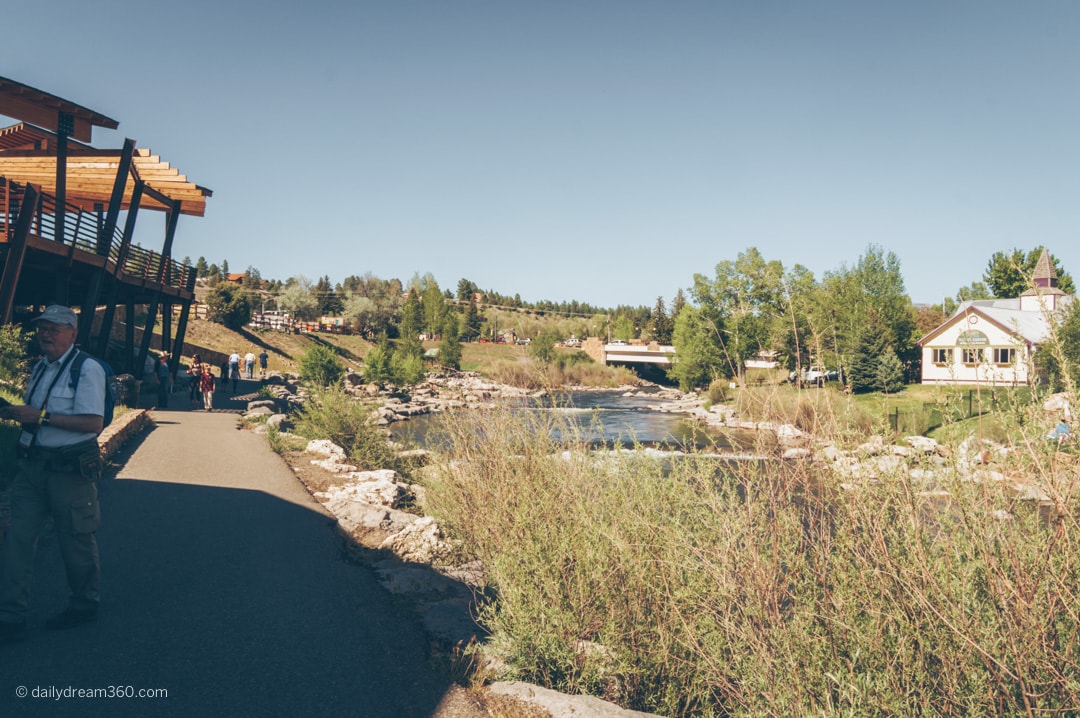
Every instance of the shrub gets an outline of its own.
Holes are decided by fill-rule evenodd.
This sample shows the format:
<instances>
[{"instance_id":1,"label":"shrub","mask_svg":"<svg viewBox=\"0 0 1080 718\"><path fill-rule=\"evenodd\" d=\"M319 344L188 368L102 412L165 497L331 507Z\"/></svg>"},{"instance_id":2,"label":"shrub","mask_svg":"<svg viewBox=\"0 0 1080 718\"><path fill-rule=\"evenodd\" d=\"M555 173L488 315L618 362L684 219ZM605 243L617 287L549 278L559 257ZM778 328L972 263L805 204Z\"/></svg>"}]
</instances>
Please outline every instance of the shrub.
<instances>
[{"instance_id":1,"label":"shrub","mask_svg":"<svg viewBox=\"0 0 1080 718\"><path fill-rule=\"evenodd\" d=\"M718 379L711 382L707 391L707 398L709 403L715 405L727 401L728 397L727 391L728 391L726 380Z\"/></svg>"},{"instance_id":2,"label":"shrub","mask_svg":"<svg viewBox=\"0 0 1080 718\"><path fill-rule=\"evenodd\" d=\"M28 373L27 360L27 346L30 338L19 325L10 324L0 326L0 384L12 387L16 393L24 388Z\"/></svg>"},{"instance_id":3,"label":"shrub","mask_svg":"<svg viewBox=\"0 0 1080 718\"><path fill-rule=\"evenodd\" d=\"M374 424L371 405L360 401L339 388L331 388L314 392L297 414L294 432L309 439L328 439L343 448L351 459L363 469L398 468L396 454L391 448L384 433Z\"/></svg>"},{"instance_id":4,"label":"shrub","mask_svg":"<svg viewBox=\"0 0 1080 718\"><path fill-rule=\"evenodd\" d=\"M391 362L393 378L396 382L407 386L419 383L425 377L426 373L422 357L416 354L398 351L393 354Z\"/></svg>"},{"instance_id":5,"label":"shrub","mask_svg":"<svg viewBox=\"0 0 1080 718\"><path fill-rule=\"evenodd\" d=\"M324 387L334 384L339 381L344 372L344 367L336 353L328 347L321 344L317 344L309 347L299 359L299 367L301 376L305 383L318 387Z\"/></svg>"},{"instance_id":6,"label":"shrub","mask_svg":"<svg viewBox=\"0 0 1080 718\"><path fill-rule=\"evenodd\" d=\"M380 338L375 347L370 350L364 359L363 374L366 382L380 384L393 380L393 372L391 364L393 355L393 350L385 333Z\"/></svg>"}]
</instances>

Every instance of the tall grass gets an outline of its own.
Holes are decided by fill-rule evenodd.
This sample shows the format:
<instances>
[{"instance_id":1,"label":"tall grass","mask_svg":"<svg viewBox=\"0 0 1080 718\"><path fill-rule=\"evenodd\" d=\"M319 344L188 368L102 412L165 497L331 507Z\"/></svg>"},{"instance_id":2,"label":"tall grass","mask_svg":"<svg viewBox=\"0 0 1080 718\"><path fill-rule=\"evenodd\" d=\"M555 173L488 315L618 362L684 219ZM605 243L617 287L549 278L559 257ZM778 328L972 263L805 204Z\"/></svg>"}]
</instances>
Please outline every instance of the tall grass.
<instances>
[{"instance_id":1,"label":"tall grass","mask_svg":"<svg viewBox=\"0 0 1080 718\"><path fill-rule=\"evenodd\" d=\"M949 475L930 488L899 475L855 489L841 489L838 480L806 463L760 462L727 465L702 456L662 465L642 452L591 454L582 444L556 445L553 417L495 412L456 416L448 423L453 439L428 490L428 509L487 566L492 591L480 612L513 676L566 691L596 694L636 709L676 716L739 715L953 716L1070 714L1080 710L1080 599L1080 540L1074 507L1077 466L1033 450L1002 469L1036 478L1053 500L1051 509L1016 499L1009 482L976 482Z\"/></svg>"}]
</instances>

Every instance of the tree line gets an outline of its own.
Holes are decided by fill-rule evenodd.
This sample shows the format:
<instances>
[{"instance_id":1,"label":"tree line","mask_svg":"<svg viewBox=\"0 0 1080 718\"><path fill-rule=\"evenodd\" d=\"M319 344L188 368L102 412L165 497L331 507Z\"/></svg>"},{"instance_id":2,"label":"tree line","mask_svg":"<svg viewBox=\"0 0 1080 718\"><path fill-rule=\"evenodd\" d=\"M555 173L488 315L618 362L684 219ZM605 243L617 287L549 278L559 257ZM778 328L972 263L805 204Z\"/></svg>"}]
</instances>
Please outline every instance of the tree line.
<instances>
[{"instance_id":1,"label":"tree line","mask_svg":"<svg viewBox=\"0 0 1080 718\"><path fill-rule=\"evenodd\" d=\"M575 335L674 344L676 350L669 376L684 389L702 388L719 379L742 377L746 360L760 353L774 353L789 371L819 363L840 370L856 391L895 390L919 375L918 339L939 325L966 300L1017 297L1028 287L1042 248L994 252L981 279L962 287L940 304L916 307L907 295L897 256L871 244L855 263L824 272L820 279L799 263L787 268L778 260L767 260L756 247L749 247L731 260L719 261L711 274L694 274L688 296L680 287L669 305L661 295L652 306L602 308L578 301L524 301L518 296L482 289L467 277L459 280L455 292L441 288L431 273L414 275L408 282L366 274L349 276L334 285L327 275L313 281L299 274L284 281L264 279L256 268L248 267L240 283L226 282L228 261L210 265L201 256L195 265L203 281L212 287L207 300L211 319L237 329L249 323L254 310L270 307L289 313L295 320L312 321L325 316L341 317L354 331L374 341L385 340L374 360L398 351L422 365L420 338L459 341L498 337L498 311L523 313L536 321L518 323L529 338L544 336L545 344ZM1062 289L1071 294L1075 290L1072 278L1050 255ZM1080 357L1080 320L1066 316L1061 328L1067 340L1074 320ZM458 350L441 345L442 362L452 367ZM1062 362L1049 360L1057 371Z\"/></svg>"}]
</instances>

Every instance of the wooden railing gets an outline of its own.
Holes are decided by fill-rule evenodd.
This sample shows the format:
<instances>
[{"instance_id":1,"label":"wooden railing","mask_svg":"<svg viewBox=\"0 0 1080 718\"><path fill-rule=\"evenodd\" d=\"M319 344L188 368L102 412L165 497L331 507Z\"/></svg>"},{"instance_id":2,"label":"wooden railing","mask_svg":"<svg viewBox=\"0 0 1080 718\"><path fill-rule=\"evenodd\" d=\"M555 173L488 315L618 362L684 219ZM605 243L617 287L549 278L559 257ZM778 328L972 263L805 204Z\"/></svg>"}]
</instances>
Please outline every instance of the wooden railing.
<instances>
[{"instance_id":1,"label":"wooden railing","mask_svg":"<svg viewBox=\"0 0 1080 718\"><path fill-rule=\"evenodd\" d=\"M31 230L37 236L104 257L115 264L119 264L123 274L161 282L167 286L190 291L194 290L195 272L193 266L163 258L160 254L135 245L128 246L126 256L121 256L123 232L118 223L110 238L102 236L105 214L89 212L70 204L65 206L63 238L56 238L57 206L55 196L42 194L33 218ZM24 186L0 176L0 243L8 243L20 210L25 190Z\"/></svg>"}]
</instances>

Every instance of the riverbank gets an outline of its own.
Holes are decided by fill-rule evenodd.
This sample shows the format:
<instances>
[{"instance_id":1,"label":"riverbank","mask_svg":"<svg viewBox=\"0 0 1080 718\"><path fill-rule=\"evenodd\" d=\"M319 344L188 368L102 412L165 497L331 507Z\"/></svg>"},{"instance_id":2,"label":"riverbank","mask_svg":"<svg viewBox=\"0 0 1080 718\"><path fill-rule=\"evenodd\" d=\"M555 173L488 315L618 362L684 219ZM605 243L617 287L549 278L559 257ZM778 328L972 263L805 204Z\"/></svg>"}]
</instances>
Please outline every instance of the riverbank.
<instances>
[{"instance_id":1,"label":"riverbank","mask_svg":"<svg viewBox=\"0 0 1080 718\"><path fill-rule=\"evenodd\" d=\"M1055 626L1054 601L1069 601L1044 581L1058 581L1039 562L1060 556L1046 547L1045 521L1069 506L1080 482L1076 464L1049 449L1037 433L1028 444L1010 447L974 438L953 446L918 437L830 437L804 432L792 423L744 422L697 396L665 394L662 410L752 429L765 440L771 460L717 464L715 455L686 454L677 462L658 462L646 452L597 452L566 446L554 439L562 412L501 412L499 397L540 399L473 376L445 375L416 392L427 409L449 418L448 439L437 453L411 456L432 464L405 474L384 470L363 471L338 447L303 442L285 455L314 495L336 516L343 531L390 562L376 568L386 586L412 602L443 645L473 646L446 654L479 683L512 678L669 715L695 715L681 701L702 700L713 711L739 706L752 713L776 704L758 698L794 681L802 691L780 690L795 713L826 710L827 675L846 675L849 681L886 680L904 693L857 691L845 705L856 715L867 705L890 714L918 712L898 695L929 695L920 678L924 665L957 664L966 675L980 675L978 646L997 645ZM1007 614L988 626L968 627L959 643L942 621L971 603L975 579L943 560L958 551L983 565L1012 566L1026 582L1039 574L1047 597L1035 614ZM349 396L371 402L383 433L426 415L413 410L412 393L354 384ZM856 667L815 651L815 645L835 645L864 656ZM476 623L445 623L447 615L478 616L485 629L472 644L461 643ZM956 686L932 700L977 704L984 698ZM919 652L897 658L880 636L919 642ZM702 685L757 688L692 697L684 688ZM1067 685L1056 682L1044 702L1057 706L1074 699ZM1070 517L1064 560L1080 553ZM945 604L911 604L918 595L944 596ZM1007 597L994 589L978 605L998 605ZM652 390L628 387L606 393L613 398ZM1073 660L1046 649L1038 661ZM820 576L830 576L831 596L820 595ZM872 604L878 608L872 621L854 608ZM886 536L890 554L882 555L873 536ZM853 627L835 637L826 627L833 624ZM882 569L894 577L883 585ZM804 656L794 665L783 657Z\"/></svg>"}]
</instances>

